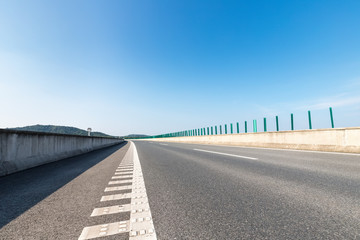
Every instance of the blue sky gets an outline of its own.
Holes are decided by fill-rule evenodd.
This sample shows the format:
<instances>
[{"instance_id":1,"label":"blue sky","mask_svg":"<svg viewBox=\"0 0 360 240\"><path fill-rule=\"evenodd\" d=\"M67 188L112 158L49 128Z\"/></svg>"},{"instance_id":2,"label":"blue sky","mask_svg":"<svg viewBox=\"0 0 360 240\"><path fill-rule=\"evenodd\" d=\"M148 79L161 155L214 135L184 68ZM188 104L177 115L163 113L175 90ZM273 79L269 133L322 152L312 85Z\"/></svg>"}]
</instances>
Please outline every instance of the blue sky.
<instances>
[{"instance_id":1,"label":"blue sky","mask_svg":"<svg viewBox=\"0 0 360 240\"><path fill-rule=\"evenodd\" d=\"M275 130L274 120L277 114L280 119L280 130L290 129L290 112L295 114L295 129L307 129L307 111L312 110L313 128L328 128L330 124L328 108L333 107L336 127L360 127L360 1L197 1L193 0L171 1L147 0L85 1L10 1L0 0L0 128L42 124L74 126L84 129L88 127L114 135L124 135L132 133L157 134L235 122L239 122L242 129L245 121L256 119L261 123L263 116L268 118L269 130Z\"/></svg>"}]
</instances>

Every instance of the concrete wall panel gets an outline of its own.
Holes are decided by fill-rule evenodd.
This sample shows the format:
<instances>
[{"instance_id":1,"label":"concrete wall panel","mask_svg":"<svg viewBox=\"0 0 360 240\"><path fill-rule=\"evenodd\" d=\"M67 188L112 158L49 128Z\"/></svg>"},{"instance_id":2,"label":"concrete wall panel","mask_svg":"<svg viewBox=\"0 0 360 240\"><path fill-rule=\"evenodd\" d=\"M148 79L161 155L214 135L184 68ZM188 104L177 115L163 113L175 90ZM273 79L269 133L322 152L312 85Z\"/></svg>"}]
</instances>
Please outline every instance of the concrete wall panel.
<instances>
[{"instance_id":1,"label":"concrete wall panel","mask_svg":"<svg viewBox=\"0 0 360 240\"><path fill-rule=\"evenodd\" d=\"M150 139L147 140L154 141L177 142L190 143L225 145L245 146L254 147L276 148L289 149L307 150L322 151L355 153L360 153L360 128L338 128L336 129L324 129L310 130L292 131L270 132L250 133L204 136L181 137Z\"/></svg>"},{"instance_id":2,"label":"concrete wall panel","mask_svg":"<svg viewBox=\"0 0 360 240\"><path fill-rule=\"evenodd\" d=\"M19 171L47 163L74 156L105 147L121 143L124 140L113 138L92 137L56 134L41 133L35 132L16 131L0 129L0 176L2 176Z\"/></svg>"}]
</instances>

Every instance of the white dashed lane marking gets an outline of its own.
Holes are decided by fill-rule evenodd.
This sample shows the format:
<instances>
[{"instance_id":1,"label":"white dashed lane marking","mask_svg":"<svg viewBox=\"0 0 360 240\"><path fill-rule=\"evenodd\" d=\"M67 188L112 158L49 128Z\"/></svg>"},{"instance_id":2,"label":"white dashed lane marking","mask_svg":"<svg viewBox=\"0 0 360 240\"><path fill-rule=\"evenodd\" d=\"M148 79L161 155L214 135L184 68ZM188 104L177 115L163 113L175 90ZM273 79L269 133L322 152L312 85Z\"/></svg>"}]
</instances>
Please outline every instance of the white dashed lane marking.
<instances>
[{"instance_id":1,"label":"white dashed lane marking","mask_svg":"<svg viewBox=\"0 0 360 240\"><path fill-rule=\"evenodd\" d=\"M133 196L132 195L131 193L125 193L123 194L118 194L103 196L102 197L100 201L102 202L105 201L118 200L125 199L129 199Z\"/></svg>"},{"instance_id":2,"label":"white dashed lane marking","mask_svg":"<svg viewBox=\"0 0 360 240\"><path fill-rule=\"evenodd\" d=\"M127 172L131 172L134 170L131 168L119 168L115 170L117 171L115 172L124 172L129 171Z\"/></svg>"},{"instance_id":3,"label":"white dashed lane marking","mask_svg":"<svg viewBox=\"0 0 360 240\"><path fill-rule=\"evenodd\" d=\"M258 160L258 158L256 158L244 156L231 154L219 152L211 151L199 149L194 149L192 150L198 151L210 153L221 155L234 157L247 159L254 160Z\"/></svg>"},{"instance_id":4,"label":"white dashed lane marking","mask_svg":"<svg viewBox=\"0 0 360 240\"><path fill-rule=\"evenodd\" d=\"M117 181L111 181L110 180L109 185L121 184L132 183L132 180L119 180Z\"/></svg>"},{"instance_id":5,"label":"white dashed lane marking","mask_svg":"<svg viewBox=\"0 0 360 240\"><path fill-rule=\"evenodd\" d=\"M111 179L117 179L109 181L109 185L122 184L130 184L132 185L120 186L106 187L105 192L128 190L132 189L132 193L122 193L103 196L99 202L103 202L124 199L131 199L131 204L119 205L115 205L99 208L95 208L90 217L94 217L111 214L116 214L124 212L130 212L130 220L111 223L107 223L84 228L78 240L90 239L129 232L129 240L155 240L157 239L153 223L149 204L146 192L145 183L143 178L142 171L135 144L131 142L131 145L124 158Z\"/></svg>"},{"instance_id":6,"label":"white dashed lane marking","mask_svg":"<svg viewBox=\"0 0 360 240\"><path fill-rule=\"evenodd\" d=\"M119 213L123 212L127 212L131 210L131 205L129 204L125 204L127 205L119 205L107 207L99 208L95 208L92 213L91 216L91 217L96 216L111 214Z\"/></svg>"},{"instance_id":7,"label":"white dashed lane marking","mask_svg":"<svg viewBox=\"0 0 360 240\"><path fill-rule=\"evenodd\" d=\"M117 173L131 173L134 171L132 170L116 170Z\"/></svg>"},{"instance_id":8,"label":"white dashed lane marking","mask_svg":"<svg viewBox=\"0 0 360 240\"><path fill-rule=\"evenodd\" d=\"M129 190L133 189L132 188L132 186L130 185L126 186L120 186L110 187L106 187L104 191L106 192L113 191Z\"/></svg>"},{"instance_id":9,"label":"white dashed lane marking","mask_svg":"<svg viewBox=\"0 0 360 240\"><path fill-rule=\"evenodd\" d=\"M128 178L132 179L132 174L130 175L116 176L114 176L110 179L130 179Z\"/></svg>"},{"instance_id":10,"label":"white dashed lane marking","mask_svg":"<svg viewBox=\"0 0 360 240\"><path fill-rule=\"evenodd\" d=\"M115 175L125 176L129 175L132 176L132 173L126 173L116 172Z\"/></svg>"},{"instance_id":11,"label":"white dashed lane marking","mask_svg":"<svg viewBox=\"0 0 360 240\"><path fill-rule=\"evenodd\" d=\"M82 233L79 238L79 240L91 239L106 236L113 235L121 233L129 232L129 221L119 221L121 222L117 222L106 224L102 224L84 228Z\"/></svg>"}]
</instances>

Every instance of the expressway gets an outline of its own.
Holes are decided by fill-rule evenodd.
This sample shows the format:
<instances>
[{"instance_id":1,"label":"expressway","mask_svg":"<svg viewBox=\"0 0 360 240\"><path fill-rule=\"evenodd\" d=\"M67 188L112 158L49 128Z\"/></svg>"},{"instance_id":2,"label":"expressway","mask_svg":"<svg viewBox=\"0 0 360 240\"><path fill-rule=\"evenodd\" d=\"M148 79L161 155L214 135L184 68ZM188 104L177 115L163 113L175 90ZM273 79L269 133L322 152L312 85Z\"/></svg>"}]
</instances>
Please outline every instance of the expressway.
<instances>
[{"instance_id":1,"label":"expressway","mask_svg":"<svg viewBox=\"0 0 360 240\"><path fill-rule=\"evenodd\" d=\"M129 197L110 201L100 201L104 196L112 194L103 191L109 187L110 181L126 168L130 167L136 168L135 155L140 161L142 172L139 176L143 178L157 239L360 239L360 155L352 154L329 153L253 148L140 141L134 141L134 145L130 143L112 147L38 167L0 178L0 239L90 239L85 230L92 226L108 226L104 223L123 222L131 225L132 211L119 211L115 213L98 216L91 216L95 209L105 208L111 205L133 206L133 198ZM129 239L129 225L126 232L101 236L101 231L98 239ZM131 190L126 188L130 183L118 185L125 187L114 193L131 194Z\"/></svg>"}]
</instances>

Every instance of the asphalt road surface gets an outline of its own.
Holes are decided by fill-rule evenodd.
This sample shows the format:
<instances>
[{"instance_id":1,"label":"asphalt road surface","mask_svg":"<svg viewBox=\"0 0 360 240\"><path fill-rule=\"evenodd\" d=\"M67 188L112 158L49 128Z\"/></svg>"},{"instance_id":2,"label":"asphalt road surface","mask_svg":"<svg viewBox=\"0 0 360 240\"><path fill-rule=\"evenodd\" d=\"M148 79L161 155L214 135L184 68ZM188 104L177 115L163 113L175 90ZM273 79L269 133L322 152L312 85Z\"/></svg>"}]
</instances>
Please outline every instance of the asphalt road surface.
<instances>
[{"instance_id":1,"label":"asphalt road surface","mask_svg":"<svg viewBox=\"0 0 360 240\"><path fill-rule=\"evenodd\" d=\"M158 239L360 239L360 155L236 147L134 141L140 161L155 230ZM77 157L49 164L0 178L0 239L78 239L84 227L109 222L114 222L129 219L131 213L125 212L97 217L89 217L94 208L104 207L106 203L98 201L104 194L104 190L131 145L127 144L97 151ZM98 239L129 239L129 234L121 233L104 237ZM116 200L116 204L130 204L130 199Z\"/></svg>"}]
</instances>

